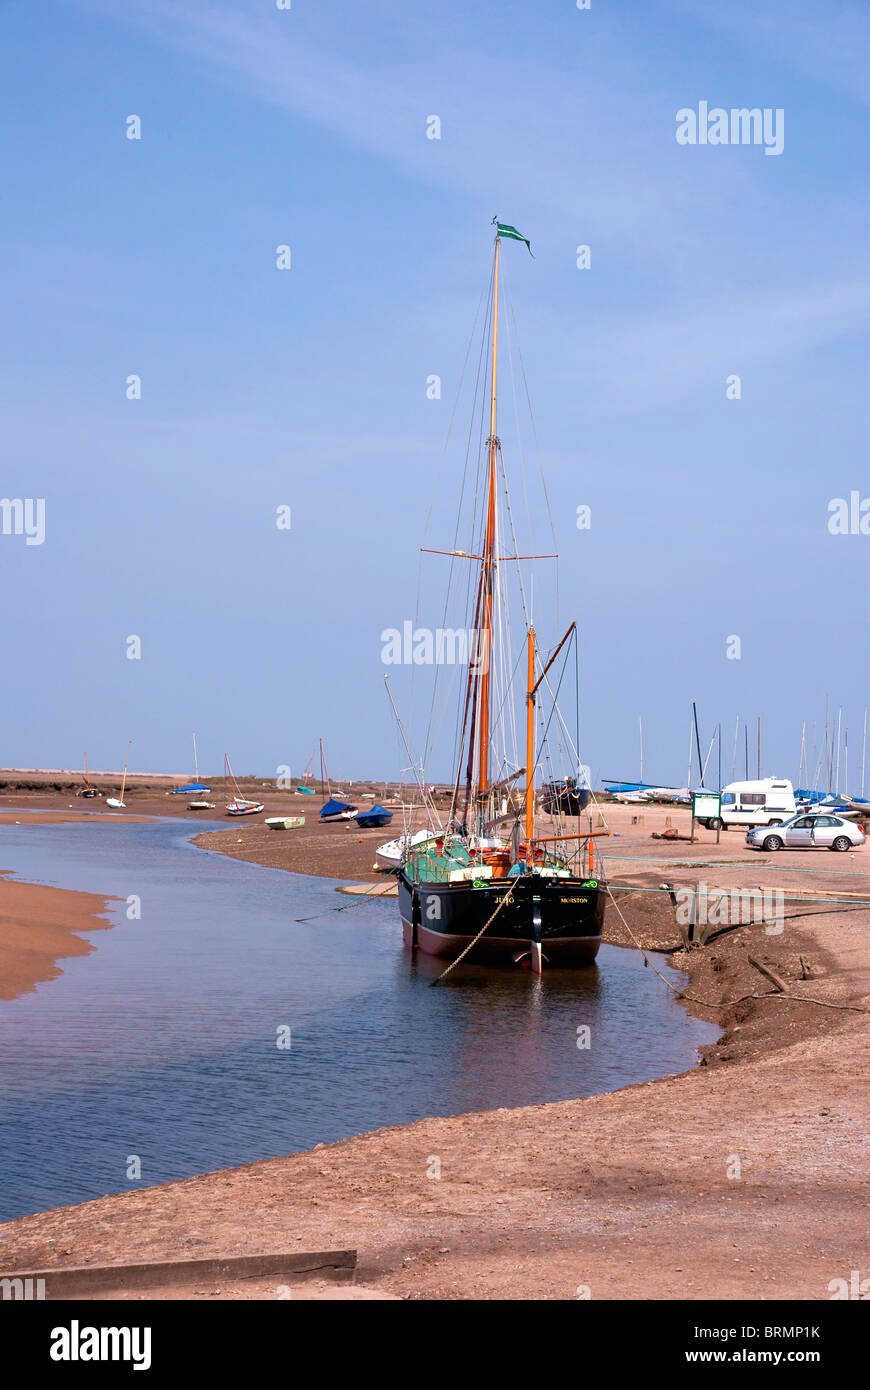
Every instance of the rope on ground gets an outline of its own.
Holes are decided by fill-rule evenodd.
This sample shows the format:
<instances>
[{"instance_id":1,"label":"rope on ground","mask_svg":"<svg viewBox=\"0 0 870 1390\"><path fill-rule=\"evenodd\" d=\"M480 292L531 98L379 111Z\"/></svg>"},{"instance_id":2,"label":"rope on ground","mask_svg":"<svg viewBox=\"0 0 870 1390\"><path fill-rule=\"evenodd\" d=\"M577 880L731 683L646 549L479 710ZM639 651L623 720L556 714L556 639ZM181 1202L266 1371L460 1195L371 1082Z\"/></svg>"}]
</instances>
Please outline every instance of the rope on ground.
<instances>
[{"instance_id":1,"label":"rope on ground","mask_svg":"<svg viewBox=\"0 0 870 1390\"><path fill-rule=\"evenodd\" d=\"M870 1008L859 1005L845 1005L801 995L780 992L775 990L762 994L748 994L731 1001L724 1001L719 1007L729 1006L747 999L783 999L791 1002L808 1003L837 1010L870 1013ZM684 994L683 998L690 999L694 1002L704 1003L705 1001L697 1000L692 996Z\"/></svg>"},{"instance_id":2,"label":"rope on ground","mask_svg":"<svg viewBox=\"0 0 870 1390\"><path fill-rule=\"evenodd\" d=\"M475 937L462 952L447 968L442 974L430 983L430 987L437 985L457 966L480 939L495 918L511 899L516 885L522 875L519 875L514 881L506 894L501 900L493 913Z\"/></svg>"},{"instance_id":3,"label":"rope on ground","mask_svg":"<svg viewBox=\"0 0 870 1390\"><path fill-rule=\"evenodd\" d=\"M784 999L792 1002L807 1003L838 1010L870 1013L870 1008L859 1005L855 1006L839 1004L801 995L780 992L776 990L761 994L757 993L746 994L735 999L711 1001L681 991L665 978L652 962L632 930L607 884L607 889L611 900L623 924L637 948L643 956L646 965L650 966L667 987L681 999L697 1003L712 1009L722 1009L749 999Z\"/></svg>"}]
</instances>

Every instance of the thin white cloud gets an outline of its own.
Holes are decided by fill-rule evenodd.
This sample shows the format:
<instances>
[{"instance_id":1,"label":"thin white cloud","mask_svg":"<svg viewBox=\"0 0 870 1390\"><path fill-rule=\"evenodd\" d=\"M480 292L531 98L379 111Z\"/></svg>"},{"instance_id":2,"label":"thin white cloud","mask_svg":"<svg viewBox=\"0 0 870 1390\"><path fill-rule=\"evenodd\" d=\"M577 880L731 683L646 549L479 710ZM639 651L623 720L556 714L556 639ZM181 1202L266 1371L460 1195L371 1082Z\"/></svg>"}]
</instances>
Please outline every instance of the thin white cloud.
<instances>
[{"instance_id":1,"label":"thin white cloud","mask_svg":"<svg viewBox=\"0 0 870 1390\"><path fill-rule=\"evenodd\" d=\"M643 55L621 52L619 100L614 101L610 66L599 77L583 69L579 97L577 76L559 53L540 71L530 58L482 54L419 6L410 14L372 0L364 14L344 6L311 14L219 0L193 6L170 0L142 0L122 17L243 87L254 98L319 124L419 180L439 182L472 196L517 194L522 207L535 208L551 241L573 235L655 264L664 294L649 306L585 316L579 341L575 303L561 322L554 314L551 342L569 374L575 367L597 384L596 403L637 407L686 397L724 373L798 356L854 332L867 317L867 282L860 267L839 276L807 284L805 259L791 256L801 279L789 284L789 243L785 242L778 280L734 296L726 267L719 291L699 298L696 285L709 283L712 250L711 200L726 210L738 205L751 186L756 213L787 220L783 196L762 183L777 160L707 161L692 177L671 160L673 103L650 86ZM850 45L859 29L854 5L834 1L822 11L796 0L787 23L769 0L736 0L721 19L691 5L693 17L725 24L754 45L766 34L800 67L811 53L849 88L855 64ZM425 118L434 111L443 117L442 142L425 140ZM119 18L105 0L85 0L108 17ZM509 93L510 100L492 106L490 92ZM830 216L842 221L832 201Z\"/></svg>"},{"instance_id":2,"label":"thin white cloud","mask_svg":"<svg viewBox=\"0 0 870 1390\"><path fill-rule=\"evenodd\" d=\"M671 94L651 91L649 73L625 51L619 59L623 86L614 100L612 72L600 73L588 62L556 52L543 70L527 56L488 56L472 44L457 44L448 24L435 25L421 6L410 16L367 5L367 21L377 40L358 50L356 33L350 38L324 14L306 27L271 7L220 3L186 6L170 0L145 0L119 14L103 0L80 0L109 18L140 26L160 41L213 66L253 97L335 131L350 144L377 155L416 179L541 209L592 237L621 246L646 260L659 244L678 250L694 243L694 213L702 208L704 199L682 172L668 169L666 157L673 145L674 103ZM425 120L435 113L444 121L441 141L426 140ZM723 170L722 178L739 189L747 170Z\"/></svg>"}]
</instances>

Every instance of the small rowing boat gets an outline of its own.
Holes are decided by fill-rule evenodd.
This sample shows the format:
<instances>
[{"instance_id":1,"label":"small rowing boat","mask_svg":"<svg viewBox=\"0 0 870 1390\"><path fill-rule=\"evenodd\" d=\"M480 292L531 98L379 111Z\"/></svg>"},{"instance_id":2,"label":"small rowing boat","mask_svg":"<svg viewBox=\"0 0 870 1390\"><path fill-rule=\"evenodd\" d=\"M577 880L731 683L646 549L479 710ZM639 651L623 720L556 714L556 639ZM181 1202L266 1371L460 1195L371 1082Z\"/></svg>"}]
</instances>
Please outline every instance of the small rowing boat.
<instances>
[{"instance_id":1,"label":"small rowing boat","mask_svg":"<svg viewBox=\"0 0 870 1390\"><path fill-rule=\"evenodd\" d=\"M406 834L380 845L376 851L376 867L385 871L391 871L399 866L411 848L421 845L430 840L435 841L439 833L431 829L422 829L412 834Z\"/></svg>"},{"instance_id":2,"label":"small rowing boat","mask_svg":"<svg viewBox=\"0 0 870 1390\"><path fill-rule=\"evenodd\" d=\"M265 824L273 830L287 830L304 826L305 822L305 816L296 816L294 817L272 817L266 819Z\"/></svg>"}]
</instances>

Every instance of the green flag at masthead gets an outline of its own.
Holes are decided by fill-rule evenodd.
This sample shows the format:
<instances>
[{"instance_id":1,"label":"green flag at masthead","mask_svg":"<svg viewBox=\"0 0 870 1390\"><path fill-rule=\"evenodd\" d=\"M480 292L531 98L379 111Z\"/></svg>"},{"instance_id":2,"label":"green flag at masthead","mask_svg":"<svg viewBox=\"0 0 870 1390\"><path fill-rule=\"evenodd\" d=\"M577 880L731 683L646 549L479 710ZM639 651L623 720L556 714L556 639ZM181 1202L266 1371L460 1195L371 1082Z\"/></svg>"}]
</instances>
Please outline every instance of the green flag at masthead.
<instances>
[{"instance_id":1,"label":"green flag at masthead","mask_svg":"<svg viewBox=\"0 0 870 1390\"><path fill-rule=\"evenodd\" d=\"M512 239L522 242L526 245L530 255L532 254L529 240L521 235L515 227L505 224L497 223L497 236L501 238Z\"/></svg>"}]
</instances>

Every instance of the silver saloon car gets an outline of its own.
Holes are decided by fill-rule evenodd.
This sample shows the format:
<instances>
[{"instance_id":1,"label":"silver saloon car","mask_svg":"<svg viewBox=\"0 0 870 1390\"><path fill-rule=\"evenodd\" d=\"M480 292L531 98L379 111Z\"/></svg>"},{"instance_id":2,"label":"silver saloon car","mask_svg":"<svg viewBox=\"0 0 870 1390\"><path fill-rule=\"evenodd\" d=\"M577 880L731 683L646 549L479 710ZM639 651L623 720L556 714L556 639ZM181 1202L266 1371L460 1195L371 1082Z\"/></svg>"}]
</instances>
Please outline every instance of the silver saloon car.
<instances>
[{"instance_id":1,"label":"silver saloon car","mask_svg":"<svg viewBox=\"0 0 870 1390\"><path fill-rule=\"evenodd\" d=\"M746 835L746 845L770 852L786 848L826 848L836 851L845 851L863 846L866 839L864 830L858 825L832 814L809 814L801 813L776 826L761 826L750 829Z\"/></svg>"}]
</instances>

